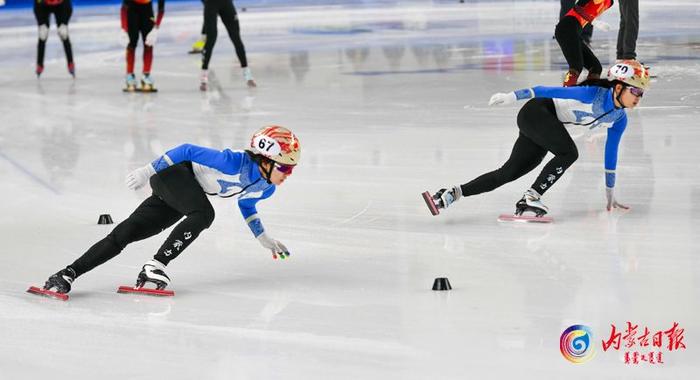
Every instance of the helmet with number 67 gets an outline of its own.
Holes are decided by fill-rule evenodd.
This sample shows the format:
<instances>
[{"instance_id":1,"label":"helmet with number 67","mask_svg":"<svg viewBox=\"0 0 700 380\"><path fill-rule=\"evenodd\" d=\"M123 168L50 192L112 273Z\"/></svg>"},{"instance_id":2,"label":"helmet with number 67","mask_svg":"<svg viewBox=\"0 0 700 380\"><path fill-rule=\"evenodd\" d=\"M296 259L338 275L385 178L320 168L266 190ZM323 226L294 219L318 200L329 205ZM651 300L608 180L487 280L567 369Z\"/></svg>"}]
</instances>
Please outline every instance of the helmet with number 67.
<instances>
[{"instance_id":1,"label":"helmet with number 67","mask_svg":"<svg viewBox=\"0 0 700 380\"><path fill-rule=\"evenodd\" d=\"M649 88L650 76L648 68L637 61L633 60L625 60L614 65L609 68L607 76L609 81L618 81L630 86L636 87L645 90Z\"/></svg>"},{"instance_id":2,"label":"helmet with number 67","mask_svg":"<svg viewBox=\"0 0 700 380\"><path fill-rule=\"evenodd\" d=\"M291 131L284 127L273 125L263 127L254 133L251 139L250 147L253 153L263 156L277 163L292 166L298 164L300 158L301 146L298 139Z\"/></svg>"}]
</instances>

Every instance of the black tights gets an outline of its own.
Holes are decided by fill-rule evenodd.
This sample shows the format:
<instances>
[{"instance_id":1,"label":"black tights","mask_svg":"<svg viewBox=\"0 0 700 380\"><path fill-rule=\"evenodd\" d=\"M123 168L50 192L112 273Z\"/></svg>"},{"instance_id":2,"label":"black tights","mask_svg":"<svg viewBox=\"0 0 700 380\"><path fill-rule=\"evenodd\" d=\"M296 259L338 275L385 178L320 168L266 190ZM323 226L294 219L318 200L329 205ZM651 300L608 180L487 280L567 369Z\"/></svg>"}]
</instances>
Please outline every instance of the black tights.
<instances>
[{"instance_id":1,"label":"black tights","mask_svg":"<svg viewBox=\"0 0 700 380\"><path fill-rule=\"evenodd\" d=\"M128 244L156 235L172 225L185 216L185 219L176 226L153 258L166 265L192 243L202 231L210 226L215 216L214 210L206 195L196 180L190 162L173 166L153 176L150 182L154 193L139 205L137 209L125 220L116 226L109 235L95 244L71 265L78 277L118 255Z\"/></svg>"},{"instance_id":2,"label":"black tights","mask_svg":"<svg viewBox=\"0 0 700 380\"><path fill-rule=\"evenodd\" d=\"M52 12L55 16L57 26L68 25L72 14L72 5L70 1L66 0L60 4L53 6L46 5L45 3L35 2L34 5L34 11L35 17L39 26L44 25L48 28L50 24L50 15ZM37 47L37 66L43 66L45 53L46 39L43 40L39 37ZM68 64L72 64L73 62L72 46L69 37L64 38L66 39L61 38Z\"/></svg>"},{"instance_id":3,"label":"black tights","mask_svg":"<svg viewBox=\"0 0 700 380\"><path fill-rule=\"evenodd\" d=\"M519 112L517 121L520 131L509 158L499 169L486 173L465 184L461 185L462 195L467 196L488 192L519 178L536 168L542 161L548 151L556 155L545 166L531 187L541 195L548 190L578 158L578 149L561 122L557 118L552 99L536 98L528 101Z\"/></svg>"},{"instance_id":4,"label":"black tights","mask_svg":"<svg viewBox=\"0 0 700 380\"><path fill-rule=\"evenodd\" d=\"M222 21L226 28L230 38L234 46L240 64L242 68L248 67L245 49L240 36L240 28L236 11L231 0L204 0L204 29L206 37L206 41L202 54L202 70L208 69L210 59L217 37L217 16L220 16Z\"/></svg>"},{"instance_id":5,"label":"black tights","mask_svg":"<svg viewBox=\"0 0 700 380\"><path fill-rule=\"evenodd\" d=\"M600 76L602 69L602 65L591 49L582 39L582 29L577 19L571 16L565 16L560 20L555 29L555 37L570 68L580 73L584 67L589 71L589 75L592 74Z\"/></svg>"}]
</instances>

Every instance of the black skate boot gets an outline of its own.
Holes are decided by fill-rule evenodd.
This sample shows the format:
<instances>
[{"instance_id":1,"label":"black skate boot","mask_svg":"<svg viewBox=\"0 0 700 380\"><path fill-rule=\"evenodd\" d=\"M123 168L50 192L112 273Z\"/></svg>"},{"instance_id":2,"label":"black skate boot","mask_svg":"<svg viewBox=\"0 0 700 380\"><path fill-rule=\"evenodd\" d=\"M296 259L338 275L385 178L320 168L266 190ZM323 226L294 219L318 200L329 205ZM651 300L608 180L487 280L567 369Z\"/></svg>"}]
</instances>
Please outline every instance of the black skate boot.
<instances>
[{"instance_id":1,"label":"black skate boot","mask_svg":"<svg viewBox=\"0 0 700 380\"><path fill-rule=\"evenodd\" d=\"M44 286L44 290L49 290L56 293L65 294L70 292L72 283L77 276L75 272L72 268L68 267L60 271L49 277Z\"/></svg>"},{"instance_id":2,"label":"black skate boot","mask_svg":"<svg viewBox=\"0 0 700 380\"><path fill-rule=\"evenodd\" d=\"M163 290L170 284L170 280L165 271L165 265L156 260L150 260L144 264L141 271L138 275L135 288L143 288L146 283L151 283L155 285L157 290Z\"/></svg>"},{"instance_id":3,"label":"black skate boot","mask_svg":"<svg viewBox=\"0 0 700 380\"><path fill-rule=\"evenodd\" d=\"M458 200L462 197L461 186L457 185L449 189L443 188L433 195L428 192L424 192L422 195L429 209L433 215L439 215L439 209L445 209Z\"/></svg>"},{"instance_id":4,"label":"black skate boot","mask_svg":"<svg viewBox=\"0 0 700 380\"><path fill-rule=\"evenodd\" d=\"M525 192L522 198L516 203L516 207L515 216L521 216L525 212L533 212L538 217L542 217L548 213L548 207L543 204L540 199L540 194L530 188L529 190Z\"/></svg>"}]
</instances>

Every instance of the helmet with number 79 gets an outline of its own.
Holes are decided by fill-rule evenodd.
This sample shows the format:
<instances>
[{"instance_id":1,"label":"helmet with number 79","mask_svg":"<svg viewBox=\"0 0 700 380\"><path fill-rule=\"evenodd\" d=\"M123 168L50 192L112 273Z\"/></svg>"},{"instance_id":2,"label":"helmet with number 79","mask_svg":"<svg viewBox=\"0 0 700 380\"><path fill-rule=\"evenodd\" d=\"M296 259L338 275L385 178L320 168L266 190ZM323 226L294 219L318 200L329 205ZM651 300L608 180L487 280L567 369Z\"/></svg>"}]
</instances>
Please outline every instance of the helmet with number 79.
<instances>
[{"instance_id":1,"label":"helmet with number 79","mask_svg":"<svg viewBox=\"0 0 700 380\"><path fill-rule=\"evenodd\" d=\"M607 76L609 81L618 81L630 86L639 88L645 90L649 88L650 76L648 68L637 61L633 60L625 60L614 65L609 68Z\"/></svg>"},{"instance_id":2,"label":"helmet with number 79","mask_svg":"<svg viewBox=\"0 0 700 380\"><path fill-rule=\"evenodd\" d=\"M291 131L284 127L273 125L263 127L254 133L251 139L250 147L253 153L263 156L277 163L292 166L298 164L300 158L301 146L298 139Z\"/></svg>"}]
</instances>

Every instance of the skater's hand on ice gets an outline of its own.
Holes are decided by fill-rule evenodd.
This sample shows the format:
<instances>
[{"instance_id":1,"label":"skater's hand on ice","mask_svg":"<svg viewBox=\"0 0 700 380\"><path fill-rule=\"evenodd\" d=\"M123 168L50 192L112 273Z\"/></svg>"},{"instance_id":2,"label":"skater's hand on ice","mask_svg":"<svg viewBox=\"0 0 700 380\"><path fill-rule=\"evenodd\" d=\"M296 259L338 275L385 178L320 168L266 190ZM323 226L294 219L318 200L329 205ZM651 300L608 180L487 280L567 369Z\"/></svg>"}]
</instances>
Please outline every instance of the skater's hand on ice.
<instances>
[{"instance_id":1,"label":"skater's hand on ice","mask_svg":"<svg viewBox=\"0 0 700 380\"><path fill-rule=\"evenodd\" d=\"M607 207L607 211L612 211L614 208L618 208L626 210L630 208L631 207L621 204L616 201L613 188L606 188Z\"/></svg>"},{"instance_id":2,"label":"skater's hand on ice","mask_svg":"<svg viewBox=\"0 0 700 380\"><path fill-rule=\"evenodd\" d=\"M156 173L151 164L149 164L141 168L136 169L127 175L125 181L128 188L132 190L137 190L141 188L147 184L152 176Z\"/></svg>"},{"instance_id":3,"label":"skater's hand on ice","mask_svg":"<svg viewBox=\"0 0 700 380\"><path fill-rule=\"evenodd\" d=\"M489 106L498 105L506 105L511 104L516 102L517 98L514 92L510 92L508 93L497 93L493 95L490 99Z\"/></svg>"},{"instance_id":4,"label":"skater's hand on ice","mask_svg":"<svg viewBox=\"0 0 700 380\"><path fill-rule=\"evenodd\" d=\"M277 259L279 255L279 259L285 259L290 256L288 249L282 243L277 240L271 238L264 232L257 237L258 240L262 246L268 249L272 252L273 259Z\"/></svg>"},{"instance_id":5,"label":"skater's hand on ice","mask_svg":"<svg viewBox=\"0 0 700 380\"><path fill-rule=\"evenodd\" d=\"M156 43L158 36L158 29L159 28L155 27L147 34L145 41L145 45L150 46L154 46Z\"/></svg>"},{"instance_id":6,"label":"skater's hand on ice","mask_svg":"<svg viewBox=\"0 0 700 380\"><path fill-rule=\"evenodd\" d=\"M127 47L130 41L129 35L128 35L127 31L126 31L122 29L120 33L119 39L120 45L124 46L122 47Z\"/></svg>"},{"instance_id":7,"label":"skater's hand on ice","mask_svg":"<svg viewBox=\"0 0 700 380\"><path fill-rule=\"evenodd\" d=\"M594 20L591 24L592 24L592 26L601 31L606 32L610 31L612 30L612 26L609 24L603 21L598 20Z\"/></svg>"}]
</instances>

